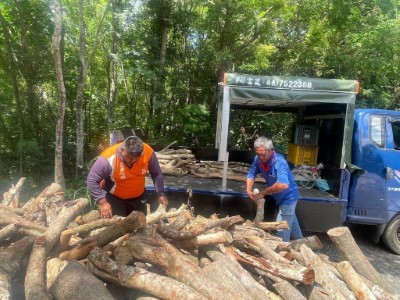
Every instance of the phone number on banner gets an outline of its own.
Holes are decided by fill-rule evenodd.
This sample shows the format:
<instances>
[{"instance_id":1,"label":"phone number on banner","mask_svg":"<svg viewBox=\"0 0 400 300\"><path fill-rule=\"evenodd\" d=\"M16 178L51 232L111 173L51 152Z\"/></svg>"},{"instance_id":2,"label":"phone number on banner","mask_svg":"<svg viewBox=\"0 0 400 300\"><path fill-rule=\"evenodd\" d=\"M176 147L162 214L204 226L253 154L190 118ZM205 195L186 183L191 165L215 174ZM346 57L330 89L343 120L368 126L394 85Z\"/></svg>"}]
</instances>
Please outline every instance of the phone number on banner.
<instances>
[{"instance_id":1,"label":"phone number on banner","mask_svg":"<svg viewBox=\"0 0 400 300\"><path fill-rule=\"evenodd\" d=\"M265 82L265 86L270 87L292 88L308 89L312 89L312 82L308 81L301 81L283 80L266 80Z\"/></svg>"}]
</instances>

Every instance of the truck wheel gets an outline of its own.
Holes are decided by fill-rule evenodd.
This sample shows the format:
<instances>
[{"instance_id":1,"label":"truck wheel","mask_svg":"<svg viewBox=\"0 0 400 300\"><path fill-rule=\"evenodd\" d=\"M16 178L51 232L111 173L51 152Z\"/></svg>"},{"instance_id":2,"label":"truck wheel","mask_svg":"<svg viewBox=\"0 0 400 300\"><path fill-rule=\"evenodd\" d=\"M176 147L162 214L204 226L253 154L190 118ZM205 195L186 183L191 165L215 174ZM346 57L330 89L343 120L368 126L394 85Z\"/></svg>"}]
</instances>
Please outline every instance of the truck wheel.
<instances>
[{"instance_id":1,"label":"truck wheel","mask_svg":"<svg viewBox=\"0 0 400 300\"><path fill-rule=\"evenodd\" d=\"M392 219L388 224L386 227L382 236L382 239L388 248L394 252L400 255L400 215L398 215Z\"/></svg>"}]
</instances>

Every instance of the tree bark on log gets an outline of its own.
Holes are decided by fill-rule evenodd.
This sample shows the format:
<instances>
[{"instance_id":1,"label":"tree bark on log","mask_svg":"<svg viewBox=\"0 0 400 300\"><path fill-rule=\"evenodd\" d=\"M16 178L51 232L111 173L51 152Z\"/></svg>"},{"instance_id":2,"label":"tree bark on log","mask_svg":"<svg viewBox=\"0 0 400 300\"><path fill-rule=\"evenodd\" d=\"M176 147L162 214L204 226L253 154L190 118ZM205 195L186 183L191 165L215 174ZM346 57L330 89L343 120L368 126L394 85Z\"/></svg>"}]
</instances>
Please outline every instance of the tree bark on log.
<instances>
[{"instance_id":1,"label":"tree bark on log","mask_svg":"<svg viewBox=\"0 0 400 300\"><path fill-rule=\"evenodd\" d=\"M280 229L288 229L289 227L287 221L266 222L262 222L263 218L263 215L261 221L257 222L246 222L245 221L244 226L249 226L262 229L262 230L267 231L275 230Z\"/></svg>"},{"instance_id":2,"label":"tree bark on log","mask_svg":"<svg viewBox=\"0 0 400 300\"><path fill-rule=\"evenodd\" d=\"M348 261L343 261L338 263L336 267L342 275L346 283L350 288L353 292L358 300L376 300L376 298L372 292L365 283L359 275L354 269Z\"/></svg>"},{"instance_id":3,"label":"tree bark on log","mask_svg":"<svg viewBox=\"0 0 400 300\"><path fill-rule=\"evenodd\" d=\"M190 239L195 237L213 228L218 227L227 228L237 223L243 223L244 219L240 216L233 216L231 217L227 217L220 219L214 220L210 220L206 223L200 222L192 222L182 230L174 230L174 228L170 228L166 225L161 225L157 230L165 237L176 240L183 239Z\"/></svg>"},{"instance_id":4,"label":"tree bark on log","mask_svg":"<svg viewBox=\"0 0 400 300\"><path fill-rule=\"evenodd\" d=\"M246 289L236 277L230 272L228 268L222 260L217 260L206 266L203 269L209 277L219 284L221 286L230 291L243 300L253 300L253 299Z\"/></svg>"},{"instance_id":5,"label":"tree bark on log","mask_svg":"<svg viewBox=\"0 0 400 300\"><path fill-rule=\"evenodd\" d=\"M285 300L306 300L306 298L291 284L287 281L280 281L282 282L275 283L273 286L281 297Z\"/></svg>"},{"instance_id":6,"label":"tree bark on log","mask_svg":"<svg viewBox=\"0 0 400 300\"><path fill-rule=\"evenodd\" d=\"M65 230L61 233L60 240L60 251L63 251L67 249L72 235L76 235L83 234L87 233L93 230L114 224L119 220L121 219L121 217L115 216L111 219L101 219L95 220L89 223L86 223L82 225L72 228Z\"/></svg>"},{"instance_id":7,"label":"tree bark on log","mask_svg":"<svg viewBox=\"0 0 400 300\"><path fill-rule=\"evenodd\" d=\"M329 294L332 298L345 300L348 299L355 299L354 296L344 283L344 282L338 279L335 274L328 268L326 263L321 260L309 247L304 244L300 246L300 252L304 259L306 265L310 265L314 268L315 274L315 278L316 282L320 284Z\"/></svg>"},{"instance_id":8,"label":"tree bark on log","mask_svg":"<svg viewBox=\"0 0 400 300\"><path fill-rule=\"evenodd\" d=\"M219 244L232 243L233 239L230 233L226 231L217 231L219 232L211 233L207 233L200 235L188 240L172 240L171 242L176 248L181 249L188 249L213 244Z\"/></svg>"},{"instance_id":9,"label":"tree bark on log","mask_svg":"<svg viewBox=\"0 0 400 300\"><path fill-rule=\"evenodd\" d=\"M67 260L77 260L81 259L85 257L97 246L102 247L109 243L126 234L126 233L130 233L145 226L146 222L145 215L141 212L133 211L130 215L120 220L115 224L108 227L98 234L94 236L88 238L81 241L79 245L70 250L62 252L59 257L60 259Z\"/></svg>"},{"instance_id":10,"label":"tree bark on log","mask_svg":"<svg viewBox=\"0 0 400 300\"><path fill-rule=\"evenodd\" d=\"M109 292L102 281L98 279L78 262L74 261L69 263L61 272L50 288L49 291L54 299L74 299L97 300L113 300L115 299Z\"/></svg>"},{"instance_id":11,"label":"tree bark on log","mask_svg":"<svg viewBox=\"0 0 400 300\"><path fill-rule=\"evenodd\" d=\"M318 249L322 249L322 245L323 246L320 240L317 236L313 235L314 236L304 237L306 238L290 241L290 244L291 248L298 251L300 248L300 246L304 244L305 245L314 250Z\"/></svg>"},{"instance_id":12,"label":"tree bark on log","mask_svg":"<svg viewBox=\"0 0 400 300\"><path fill-rule=\"evenodd\" d=\"M43 190L39 196L27 202L22 208L24 212L24 218L31 221L35 222L41 225L46 226L51 223L53 219L58 215L57 207L61 207L64 201L64 195L63 188L58 183L53 183L49 186Z\"/></svg>"},{"instance_id":13,"label":"tree bark on log","mask_svg":"<svg viewBox=\"0 0 400 300\"><path fill-rule=\"evenodd\" d=\"M289 260L283 257L265 245L264 241L260 238L255 236L249 236L245 238L248 242L254 245L259 248L259 253L263 258L276 262L285 264L289 264L290 262Z\"/></svg>"},{"instance_id":14,"label":"tree bark on log","mask_svg":"<svg viewBox=\"0 0 400 300\"><path fill-rule=\"evenodd\" d=\"M46 299L50 300L51 299L50 295L47 290L46 279L46 260L47 256L46 245L46 241L44 237L37 237L31 253L28 265L24 283L25 297L28 300Z\"/></svg>"},{"instance_id":15,"label":"tree bark on log","mask_svg":"<svg viewBox=\"0 0 400 300\"><path fill-rule=\"evenodd\" d=\"M152 273L140 268L119 264L108 257L103 250L96 248L89 254L90 268L91 272L97 276L109 280L112 278L112 282L114 282L125 287L132 288L148 293L160 299L174 300L178 298L178 294L180 299L197 300L205 300L206 298L195 290L187 285L171 278ZM109 276L104 277L105 273Z\"/></svg>"},{"instance_id":16,"label":"tree bark on log","mask_svg":"<svg viewBox=\"0 0 400 300\"><path fill-rule=\"evenodd\" d=\"M207 276L202 269L179 251L158 234L155 231L153 227L146 227L145 229L131 237L126 241L126 245L129 249L135 258L152 264L153 265L158 266L164 269L167 275L179 281L184 282L209 299L219 299L223 300L227 299L240 299L229 291L221 287Z\"/></svg>"},{"instance_id":17,"label":"tree bark on log","mask_svg":"<svg viewBox=\"0 0 400 300\"><path fill-rule=\"evenodd\" d=\"M303 283L307 285L313 285L315 276L313 268L305 267L301 269L303 270L298 270L294 268L291 268L286 265L281 264L277 265L279 263L274 263L269 260L263 258L259 258L248 254L241 251L237 249L231 247L226 249L230 253L235 256L238 260L253 267L257 268L272 274L279 277L292 280Z\"/></svg>"},{"instance_id":18,"label":"tree bark on log","mask_svg":"<svg viewBox=\"0 0 400 300\"><path fill-rule=\"evenodd\" d=\"M253 299L258 300L273 299L274 297L273 293L256 281L249 272L244 269L234 256L228 254L224 254L221 252L215 249L215 246L200 247L200 252L205 254L207 256L213 261L222 261L228 269L241 283L246 289Z\"/></svg>"},{"instance_id":19,"label":"tree bark on log","mask_svg":"<svg viewBox=\"0 0 400 300\"><path fill-rule=\"evenodd\" d=\"M173 218L185 213L186 210L187 212L187 206L186 204L182 204L179 208L179 209L175 211L169 212L166 211L166 206L162 205L159 205L156 211L146 216L146 223L149 224L153 224L157 223L161 220L171 218Z\"/></svg>"},{"instance_id":20,"label":"tree bark on log","mask_svg":"<svg viewBox=\"0 0 400 300\"><path fill-rule=\"evenodd\" d=\"M387 287L381 276L372 265L363 253L359 247L356 243L350 231L347 227L335 227L337 228L330 229L327 233L330 239L335 245L344 259L350 262L356 272L365 277L374 283L379 285L385 288Z\"/></svg>"},{"instance_id":21,"label":"tree bark on log","mask_svg":"<svg viewBox=\"0 0 400 300\"><path fill-rule=\"evenodd\" d=\"M28 258L28 255L31 251L33 245L35 241L35 237L25 237L11 245L6 248L0 248L0 269L4 270L11 275L16 274L27 262L26 258Z\"/></svg>"}]
</instances>

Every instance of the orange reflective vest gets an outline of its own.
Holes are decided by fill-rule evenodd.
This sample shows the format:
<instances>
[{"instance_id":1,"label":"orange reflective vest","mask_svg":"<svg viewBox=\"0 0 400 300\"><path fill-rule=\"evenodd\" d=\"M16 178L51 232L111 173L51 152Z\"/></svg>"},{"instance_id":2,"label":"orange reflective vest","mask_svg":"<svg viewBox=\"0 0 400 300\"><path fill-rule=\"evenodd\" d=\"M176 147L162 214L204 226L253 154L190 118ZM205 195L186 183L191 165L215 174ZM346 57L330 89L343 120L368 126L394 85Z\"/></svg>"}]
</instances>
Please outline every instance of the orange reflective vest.
<instances>
[{"instance_id":1,"label":"orange reflective vest","mask_svg":"<svg viewBox=\"0 0 400 300\"><path fill-rule=\"evenodd\" d=\"M139 197L145 190L145 177L148 172L148 164L154 150L148 145L144 143L143 153L139 160L135 162L130 170L118 154L118 147L122 144L120 143L107 149L100 154L107 159L112 169L110 177L114 184L113 188L108 192L122 199L127 199ZM99 186L103 187L102 181Z\"/></svg>"}]
</instances>

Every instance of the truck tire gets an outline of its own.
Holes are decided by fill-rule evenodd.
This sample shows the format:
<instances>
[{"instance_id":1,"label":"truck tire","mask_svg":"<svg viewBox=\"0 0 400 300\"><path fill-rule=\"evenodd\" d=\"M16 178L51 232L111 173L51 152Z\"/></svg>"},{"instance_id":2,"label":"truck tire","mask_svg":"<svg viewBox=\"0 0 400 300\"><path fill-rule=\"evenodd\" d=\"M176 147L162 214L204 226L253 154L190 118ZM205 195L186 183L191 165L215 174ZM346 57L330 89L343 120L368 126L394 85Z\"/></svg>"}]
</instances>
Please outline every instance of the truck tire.
<instances>
[{"instance_id":1,"label":"truck tire","mask_svg":"<svg viewBox=\"0 0 400 300\"><path fill-rule=\"evenodd\" d=\"M390 221L386 227L382 236L382 239L386 246L391 250L397 254L400 255L400 215L397 215Z\"/></svg>"}]
</instances>

